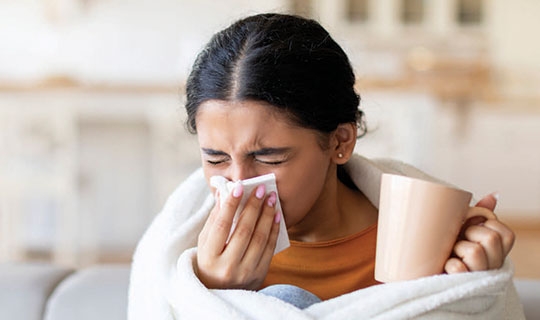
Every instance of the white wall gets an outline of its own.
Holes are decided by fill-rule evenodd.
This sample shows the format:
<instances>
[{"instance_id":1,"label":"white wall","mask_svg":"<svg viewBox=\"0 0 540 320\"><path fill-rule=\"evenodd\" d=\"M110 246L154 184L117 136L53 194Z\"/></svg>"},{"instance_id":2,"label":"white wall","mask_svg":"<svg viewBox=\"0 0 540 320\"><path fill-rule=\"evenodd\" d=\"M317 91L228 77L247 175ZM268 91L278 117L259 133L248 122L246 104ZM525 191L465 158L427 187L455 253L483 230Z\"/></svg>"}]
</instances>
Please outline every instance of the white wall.
<instances>
[{"instance_id":1,"label":"white wall","mask_svg":"<svg viewBox=\"0 0 540 320\"><path fill-rule=\"evenodd\" d=\"M362 106L366 112L369 128L374 130L358 141L356 152L372 157L393 157L415 165L428 173L473 192L475 199L480 200L483 196L499 190L501 198L496 211L506 218L513 219L540 219L540 110L532 108L525 101L521 104L510 104L472 105L463 111L453 104L443 104L421 93L401 92L368 92L363 93Z\"/></svg>"},{"instance_id":2,"label":"white wall","mask_svg":"<svg viewBox=\"0 0 540 320\"><path fill-rule=\"evenodd\" d=\"M463 137L454 141L447 139L451 145L441 144L438 150L438 157L434 163L436 170L444 176L455 180L459 184L476 192L480 197L499 190L501 197L496 212L500 212L507 218L514 219L529 218L540 219L540 111L520 110L518 105L503 105L498 108L488 107L479 105L473 107L468 116L466 131ZM439 130L438 135L444 135L444 130Z\"/></svg>"},{"instance_id":3,"label":"white wall","mask_svg":"<svg viewBox=\"0 0 540 320\"><path fill-rule=\"evenodd\" d=\"M540 21L539 17L540 9L540 2L533 0L515 0L510 2L503 0L492 0L488 2L492 5L487 6L489 19L486 31L490 40L492 56L493 60L498 67L505 71L524 72L529 74L540 72L540 41L538 41L538 32L540 29Z\"/></svg>"},{"instance_id":4,"label":"white wall","mask_svg":"<svg viewBox=\"0 0 540 320\"><path fill-rule=\"evenodd\" d=\"M255 13L273 11L283 12L289 9L289 0L250 1L246 0L213 1L209 0L113 0L91 1L63 0L52 1L34 0L0 1L0 84L39 82L50 77L62 76L87 84L133 84L178 86L185 80L196 54L214 33L238 18ZM477 30L459 29L454 21L455 5L454 0L430 0L426 8L426 22L413 32L399 25L397 0L383 0L371 1L371 20L365 25L350 25L345 18L345 0L314 0L315 15L351 55L351 59L360 78L364 76L392 80L402 77L404 72L404 61L411 47L424 45L441 47L442 52L463 55L481 52L492 63L501 86L497 88L497 93L515 96L536 96L540 85L540 47L536 33L540 28L540 2L533 0L506 1L502 0L484 1L487 23ZM485 51L482 43L474 45L479 39L470 35L478 35L488 43Z\"/></svg>"},{"instance_id":5,"label":"white wall","mask_svg":"<svg viewBox=\"0 0 540 320\"><path fill-rule=\"evenodd\" d=\"M226 26L236 19L247 15L265 11L285 11L287 7L285 0L260 1L238 0L219 1L205 0L162 0L158 1L132 0L88 1L86 6L77 6L76 10L69 10L54 20L49 13L51 9L47 5L48 1L32 0L0 1L0 81L35 81L50 75L66 75L83 82L96 83L128 83L179 84L187 75L196 54L209 39L212 34Z\"/></svg>"}]
</instances>

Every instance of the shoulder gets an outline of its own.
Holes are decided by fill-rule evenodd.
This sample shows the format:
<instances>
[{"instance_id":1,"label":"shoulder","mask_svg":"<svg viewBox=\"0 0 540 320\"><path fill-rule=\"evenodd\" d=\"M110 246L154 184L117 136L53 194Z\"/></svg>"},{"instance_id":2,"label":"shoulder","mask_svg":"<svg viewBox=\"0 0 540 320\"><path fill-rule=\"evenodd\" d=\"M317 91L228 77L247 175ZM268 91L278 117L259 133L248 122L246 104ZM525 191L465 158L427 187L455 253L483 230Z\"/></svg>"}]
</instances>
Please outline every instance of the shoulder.
<instances>
[{"instance_id":1,"label":"shoulder","mask_svg":"<svg viewBox=\"0 0 540 320\"><path fill-rule=\"evenodd\" d=\"M407 163L400 160L388 158L376 158L372 160L388 170L387 173L391 173L398 174L409 177L414 178L420 179L437 183L450 187L454 188L458 188L458 187L446 181L427 173L424 171L412 165Z\"/></svg>"},{"instance_id":2,"label":"shoulder","mask_svg":"<svg viewBox=\"0 0 540 320\"><path fill-rule=\"evenodd\" d=\"M439 183L450 187L459 188L447 182L437 178L419 169L412 165L396 159L382 157L378 158L368 158L358 154L354 154L344 167L346 171L351 178L358 189L363 192L374 206L378 208L381 178L384 173L396 174L424 180Z\"/></svg>"},{"instance_id":3,"label":"shoulder","mask_svg":"<svg viewBox=\"0 0 540 320\"><path fill-rule=\"evenodd\" d=\"M372 172L379 177L384 173L388 173L397 174L409 177L440 183L448 186L455 187L449 183L434 176L418 168L413 165L400 160L387 157L368 158L358 154L354 154L350 161L352 166L361 169L360 171L367 172Z\"/></svg>"}]
</instances>

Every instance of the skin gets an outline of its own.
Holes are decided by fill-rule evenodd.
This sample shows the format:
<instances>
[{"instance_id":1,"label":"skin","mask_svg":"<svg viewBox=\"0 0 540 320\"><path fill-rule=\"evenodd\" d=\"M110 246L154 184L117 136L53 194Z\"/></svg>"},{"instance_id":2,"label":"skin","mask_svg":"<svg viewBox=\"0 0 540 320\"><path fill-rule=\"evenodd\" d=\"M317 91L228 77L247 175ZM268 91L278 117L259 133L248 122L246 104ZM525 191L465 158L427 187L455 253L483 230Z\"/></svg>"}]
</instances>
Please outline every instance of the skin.
<instances>
[{"instance_id":1,"label":"skin","mask_svg":"<svg viewBox=\"0 0 540 320\"><path fill-rule=\"evenodd\" d=\"M275 193L258 198L255 190L251 195L229 243L225 244L243 190L236 190L237 198L231 194L222 206L217 202L199 236L197 260L197 273L202 283L209 288L237 288L258 290L266 277L276 243L280 217L284 218L290 239L305 242L327 241L360 232L377 221L377 211L362 192L348 189L336 176L337 165L346 163L352 155L356 141L356 125L352 123L340 124L336 130L328 135L325 148L321 147L321 134L314 130L301 127L295 124L279 109L262 102L209 100L200 105L196 118L196 122L204 174L208 184L211 176L219 174L233 181L246 179L273 172L276 178L283 214L274 210ZM515 235L492 214L497 201L490 195L469 210L486 210L493 218L486 221L469 221L464 226L454 249L454 256L447 261L444 271L451 273L499 268L513 245Z\"/></svg>"}]
</instances>

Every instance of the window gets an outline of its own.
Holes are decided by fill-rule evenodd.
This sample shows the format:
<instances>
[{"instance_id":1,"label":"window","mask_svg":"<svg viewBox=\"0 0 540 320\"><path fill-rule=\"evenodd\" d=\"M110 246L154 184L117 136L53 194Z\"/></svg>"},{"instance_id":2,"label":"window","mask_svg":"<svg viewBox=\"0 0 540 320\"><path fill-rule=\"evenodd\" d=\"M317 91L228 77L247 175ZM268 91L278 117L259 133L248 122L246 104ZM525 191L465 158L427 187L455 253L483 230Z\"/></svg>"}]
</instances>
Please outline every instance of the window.
<instances>
[{"instance_id":1,"label":"window","mask_svg":"<svg viewBox=\"0 0 540 320\"><path fill-rule=\"evenodd\" d=\"M458 3L457 17L459 24L464 25L477 25L482 22L483 10L483 5L482 0L459 0Z\"/></svg>"},{"instance_id":2,"label":"window","mask_svg":"<svg viewBox=\"0 0 540 320\"><path fill-rule=\"evenodd\" d=\"M347 0L347 14L349 21L354 22L365 22L368 20L369 16L368 11L369 11L368 6L368 0Z\"/></svg>"},{"instance_id":3,"label":"window","mask_svg":"<svg viewBox=\"0 0 540 320\"><path fill-rule=\"evenodd\" d=\"M419 24L422 22L424 14L424 0L402 0L401 5L402 5L401 10L401 19L404 24Z\"/></svg>"}]
</instances>

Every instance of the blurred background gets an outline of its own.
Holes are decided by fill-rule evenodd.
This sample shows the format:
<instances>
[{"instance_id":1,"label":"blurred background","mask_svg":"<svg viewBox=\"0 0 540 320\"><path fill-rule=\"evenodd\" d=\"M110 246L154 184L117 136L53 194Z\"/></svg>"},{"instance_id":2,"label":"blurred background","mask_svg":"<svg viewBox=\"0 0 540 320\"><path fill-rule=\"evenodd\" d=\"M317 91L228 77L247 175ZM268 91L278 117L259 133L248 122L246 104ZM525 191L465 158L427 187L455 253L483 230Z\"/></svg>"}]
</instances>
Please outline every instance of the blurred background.
<instances>
[{"instance_id":1,"label":"blurred background","mask_svg":"<svg viewBox=\"0 0 540 320\"><path fill-rule=\"evenodd\" d=\"M540 42L536 33L540 30L540 2L535 0L275 0L256 1L240 0L217 1L155 0L0 0L0 261L46 261L75 268L110 262L129 263L136 243L176 186L200 164L196 138L185 131L183 106L185 81L195 56L214 33L239 18L262 12L289 12L317 19L344 48L353 63L370 133L358 141L357 152L368 157L392 157L412 164L423 170L473 192L477 200L494 191L501 192L496 214L516 231L517 240L512 253L517 276L540 278L540 161Z\"/></svg>"}]
</instances>

